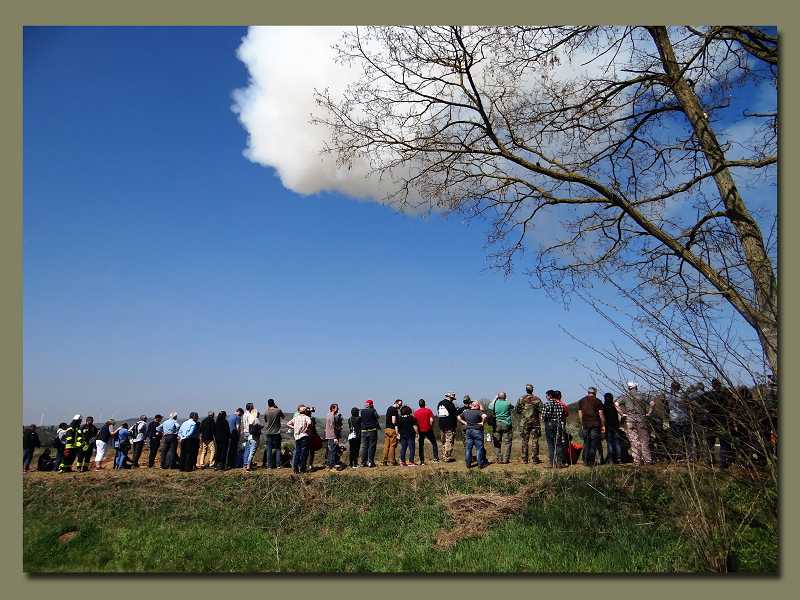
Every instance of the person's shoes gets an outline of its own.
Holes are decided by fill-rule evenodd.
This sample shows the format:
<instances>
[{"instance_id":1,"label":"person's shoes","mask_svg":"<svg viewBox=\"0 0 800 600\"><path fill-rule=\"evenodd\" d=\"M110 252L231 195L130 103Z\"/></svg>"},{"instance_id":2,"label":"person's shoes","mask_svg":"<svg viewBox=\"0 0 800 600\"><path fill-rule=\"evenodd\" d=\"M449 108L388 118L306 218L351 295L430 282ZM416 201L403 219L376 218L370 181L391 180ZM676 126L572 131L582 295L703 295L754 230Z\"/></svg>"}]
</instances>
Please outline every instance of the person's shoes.
<instances>
[{"instance_id":1,"label":"person's shoes","mask_svg":"<svg viewBox=\"0 0 800 600\"><path fill-rule=\"evenodd\" d=\"M382 466L388 466L389 462L384 460L382 463Z\"/></svg>"},{"instance_id":2,"label":"person's shoes","mask_svg":"<svg viewBox=\"0 0 800 600\"><path fill-rule=\"evenodd\" d=\"M391 463L393 467L394 466L399 466L399 463L396 461L395 461Z\"/></svg>"},{"instance_id":3,"label":"person's shoes","mask_svg":"<svg viewBox=\"0 0 800 600\"><path fill-rule=\"evenodd\" d=\"M408 466L411 467L416 467L417 465L416 463L412 462L408 463Z\"/></svg>"},{"instance_id":4,"label":"person's shoes","mask_svg":"<svg viewBox=\"0 0 800 600\"><path fill-rule=\"evenodd\" d=\"M438 464L440 462L439 459L435 459L432 461L436 464Z\"/></svg>"},{"instance_id":5,"label":"person's shoes","mask_svg":"<svg viewBox=\"0 0 800 600\"><path fill-rule=\"evenodd\" d=\"M489 466L490 464L489 462L485 462L479 465L479 469L483 469Z\"/></svg>"},{"instance_id":6,"label":"person's shoes","mask_svg":"<svg viewBox=\"0 0 800 600\"><path fill-rule=\"evenodd\" d=\"M369 463L368 466L370 468L375 468L377 465L374 463Z\"/></svg>"},{"instance_id":7,"label":"person's shoes","mask_svg":"<svg viewBox=\"0 0 800 600\"><path fill-rule=\"evenodd\" d=\"M405 467L409 465L404 461L401 461L401 466Z\"/></svg>"},{"instance_id":8,"label":"person's shoes","mask_svg":"<svg viewBox=\"0 0 800 600\"><path fill-rule=\"evenodd\" d=\"M528 459L521 459L520 462L522 464L527 464L529 463Z\"/></svg>"},{"instance_id":9,"label":"person's shoes","mask_svg":"<svg viewBox=\"0 0 800 600\"><path fill-rule=\"evenodd\" d=\"M455 462L457 461L453 458L449 458L444 462L451 463Z\"/></svg>"},{"instance_id":10,"label":"person's shoes","mask_svg":"<svg viewBox=\"0 0 800 600\"><path fill-rule=\"evenodd\" d=\"M533 461L534 464L541 464L542 462L539 458L535 458Z\"/></svg>"},{"instance_id":11,"label":"person's shoes","mask_svg":"<svg viewBox=\"0 0 800 600\"><path fill-rule=\"evenodd\" d=\"M427 464L423 461L422 460L419 464L419 466L424 466Z\"/></svg>"}]
</instances>

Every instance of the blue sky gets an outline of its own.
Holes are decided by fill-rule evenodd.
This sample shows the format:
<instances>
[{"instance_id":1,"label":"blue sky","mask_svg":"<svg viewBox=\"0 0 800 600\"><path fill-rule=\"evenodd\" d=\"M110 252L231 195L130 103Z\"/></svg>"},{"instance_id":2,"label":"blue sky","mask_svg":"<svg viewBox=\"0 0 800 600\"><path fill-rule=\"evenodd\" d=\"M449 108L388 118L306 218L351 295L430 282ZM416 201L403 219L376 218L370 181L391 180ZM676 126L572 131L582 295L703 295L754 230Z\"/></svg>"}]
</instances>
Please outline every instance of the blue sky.
<instances>
[{"instance_id":1,"label":"blue sky","mask_svg":"<svg viewBox=\"0 0 800 600\"><path fill-rule=\"evenodd\" d=\"M574 360L594 362L595 358L561 331L559 324L601 345L620 335L576 302L569 312L530 286L522 273L509 278L486 269L485 232L479 224L435 216L425 219L401 215L379 204L357 201L331 194L301 196L285 189L273 171L245 160L246 133L231 110L233 90L247 85L247 70L235 56L245 28L33 28L24 32L24 421L57 422L77 412L101 417L231 408L273 397L282 405L339 403L347 409L373 397L381 408L395 398L437 400L448 390L483 398L504 389L516 399L528 381L540 391L559 387L572 402L592 379Z\"/></svg>"}]
</instances>

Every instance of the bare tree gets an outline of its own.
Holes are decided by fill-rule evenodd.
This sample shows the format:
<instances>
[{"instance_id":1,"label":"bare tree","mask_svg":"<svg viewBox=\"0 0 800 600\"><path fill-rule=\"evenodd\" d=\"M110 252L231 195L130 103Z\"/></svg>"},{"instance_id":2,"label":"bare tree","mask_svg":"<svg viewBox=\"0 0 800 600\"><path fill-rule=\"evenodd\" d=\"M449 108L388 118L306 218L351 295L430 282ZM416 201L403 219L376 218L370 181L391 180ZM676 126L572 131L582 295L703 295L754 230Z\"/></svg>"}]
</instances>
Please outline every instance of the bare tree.
<instances>
[{"instance_id":1,"label":"bare tree","mask_svg":"<svg viewBox=\"0 0 800 600\"><path fill-rule=\"evenodd\" d=\"M598 279L614 280L633 293L653 294L686 307L729 303L755 332L770 369L778 376L777 260L772 238L763 234L764 218L743 198L741 181L758 176L773 177L777 162L777 113L751 106L742 112L740 104L755 84L777 87L778 40L765 29L730 27L371 27L347 33L336 47L338 59L361 69L362 76L342 94L319 89L316 97L321 110L313 119L331 128L327 151L335 153L343 167L366 159L376 174L396 181L396 191L386 200L402 207L425 207L489 219L494 264L510 273L516 256L532 248L536 255L529 272L535 285L563 295ZM735 109L737 123L751 125L748 139L725 139L724 124Z\"/></svg>"}]
</instances>

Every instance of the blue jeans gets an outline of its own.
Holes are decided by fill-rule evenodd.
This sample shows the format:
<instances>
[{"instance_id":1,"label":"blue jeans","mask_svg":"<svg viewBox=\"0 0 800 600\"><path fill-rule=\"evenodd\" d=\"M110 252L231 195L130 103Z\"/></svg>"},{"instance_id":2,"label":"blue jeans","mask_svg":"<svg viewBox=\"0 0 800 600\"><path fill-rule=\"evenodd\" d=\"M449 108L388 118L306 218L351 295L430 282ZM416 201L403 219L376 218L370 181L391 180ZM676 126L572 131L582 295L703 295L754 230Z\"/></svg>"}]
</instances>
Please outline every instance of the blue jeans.
<instances>
[{"instance_id":1,"label":"blue jeans","mask_svg":"<svg viewBox=\"0 0 800 600\"><path fill-rule=\"evenodd\" d=\"M251 463L256 451L260 439L255 438L250 434L246 432L245 439L243 461L243 467L250 467Z\"/></svg>"},{"instance_id":2,"label":"blue jeans","mask_svg":"<svg viewBox=\"0 0 800 600\"><path fill-rule=\"evenodd\" d=\"M34 448L27 448L23 450L23 466L26 471L28 470L33 457Z\"/></svg>"},{"instance_id":3,"label":"blue jeans","mask_svg":"<svg viewBox=\"0 0 800 600\"><path fill-rule=\"evenodd\" d=\"M117 447L114 462L114 469L120 469L124 468L127 457L127 452Z\"/></svg>"},{"instance_id":4,"label":"blue jeans","mask_svg":"<svg viewBox=\"0 0 800 600\"><path fill-rule=\"evenodd\" d=\"M306 472L306 463L308 456L310 441L310 436L305 436L295 440L295 448L293 454L292 465L295 472Z\"/></svg>"},{"instance_id":5,"label":"blue jeans","mask_svg":"<svg viewBox=\"0 0 800 600\"><path fill-rule=\"evenodd\" d=\"M406 462L406 453L408 449L409 455L408 462L413 463L415 456L415 450L416 434L413 433L406 435L400 437L400 456L401 462Z\"/></svg>"},{"instance_id":6,"label":"blue jeans","mask_svg":"<svg viewBox=\"0 0 800 600\"><path fill-rule=\"evenodd\" d=\"M471 466L473 452L473 448L476 448L478 464L482 465L486 463L485 451L482 431L478 429L465 429L465 462L468 467Z\"/></svg>"},{"instance_id":7,"label":"blue jeans","mask_svg":"<svg viewBox=\"0 0 800 600\"><path fill-rule=\"evenodd\" d=\"M600 433L600 428L595 426L596 427L583 428L582 432L584 441L584 448L583 452L584 456L584 464L587 466L594 466L595 462L595 456L598 446L601 442Z\"/></svg>"},{"instance_id":8,"label":"blue jeans","mask_svg":"<svg viewBox=\"0 0 800 600\"><path fill-rule=\"evenodd\" d=\"M333 468L337 464L338 444L338 440L334 439L326 439L327 455L326 463L329 468Z\"/></svg>"},{"instance_id":9,"label":"blue jeans","mask_svg":"<svg viewBox=\"0 0 800 600\"><path fill-rule=\"evenodd\" d=\"M613 462L615 464L621 463L622 459L622 442L619 429L612 427L607 427L606 435L607 433L608 456Z\"/></svg>"},{"instance_id":10,"label":"blue jeans","mask_svg":"<svg viewBox=\"0 0 800 600\"><path fill-rule=\"evenodd\" d=\"M268 464L269 468L276 468L280 461L280 457L282 442L280 434L268 434L266 442L265 457L264 463Z\"/></svg>"},{"instance_id":11,"label":"blue jeans","mask_svg":"<svg viewBox=\"0 0 800 600\"><path fill-rule=\"evenodd\" d=\"M557 422L549 421L545 423L545 436L548 448L549 456L549 463L552 467L562 462L559 456L561 441L559 439L560 424Z\"/></svg>"}]
</instances>

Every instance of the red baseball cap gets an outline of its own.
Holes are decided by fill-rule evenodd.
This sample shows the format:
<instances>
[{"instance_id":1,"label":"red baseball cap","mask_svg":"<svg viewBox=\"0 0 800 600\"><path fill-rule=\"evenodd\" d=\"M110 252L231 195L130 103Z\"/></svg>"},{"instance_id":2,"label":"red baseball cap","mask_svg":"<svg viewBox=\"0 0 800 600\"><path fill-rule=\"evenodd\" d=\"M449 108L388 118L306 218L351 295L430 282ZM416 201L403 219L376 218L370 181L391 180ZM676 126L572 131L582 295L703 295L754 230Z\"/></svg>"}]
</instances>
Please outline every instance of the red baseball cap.
<instances>
[{"instance_id":1,"label":"red baseball cap","mask_svg":"<svg viewBox=\"0 0 800 600\"><path fill-rule=\"evenodd\" d=\"M371 399L367 399L366 402L367 405L373 405L373 400Z\"/></svg>"}]
</instances>

